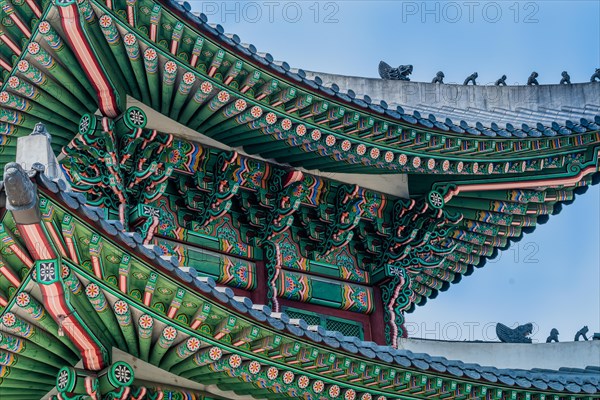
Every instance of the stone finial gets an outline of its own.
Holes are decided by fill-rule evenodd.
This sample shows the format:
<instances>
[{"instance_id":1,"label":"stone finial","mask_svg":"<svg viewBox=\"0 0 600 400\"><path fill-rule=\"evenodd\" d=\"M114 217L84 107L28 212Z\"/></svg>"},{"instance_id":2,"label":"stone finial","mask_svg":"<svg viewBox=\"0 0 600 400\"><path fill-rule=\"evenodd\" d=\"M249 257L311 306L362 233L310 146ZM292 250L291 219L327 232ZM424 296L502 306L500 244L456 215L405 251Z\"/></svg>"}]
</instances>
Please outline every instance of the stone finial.
<instances>
[{"instance_id":1,"label":"stone finial","mask_svg":"<svg viewBox=\"0 0 600 400\"><path fill-rule=\"evenodd\" d=\"M586 342L588 339L586 334L587 334L589 330L588 326L585 326L579 330L576 334L574 340L575 341L579 341L579 338L582 337Z\"/></svg>"},{"instance_id":2,"label":"stone finial","mask_svg":"<svg viewBox=\"0 0 600 400\"><path fill-rule=\"evenodd\" d=\"M506 81L507 77L506 75L502 75L498 80L496 80L494 85L497 86L505 86L507 85L505 81Z\"/></svg>"},{"instance_id":3,"label":"stone finial","mask_svg":"<svg viewBox=\"0 0 600 400\"><path fill-rule=\"evenodd\" d=\"M554 341L555 342L559 342L558 337L559 333L557 329L555 328L553 328L550 333L550 334L546 340L546 343L550 343Z\"/></svg>"},{"instance_id":4,"label":"stone finial","mask_svg":"<svg viewBox=\"0 0 600 400\"><path fill-rule=\"evenodd\" d=\"M531 86L535 85L539 85L539 84L536 78L540 75L537 72L533 71L529 77L527 81L527 85Z\"/></svg>"},{"instance_id":5,"label":"stone finial","mask_svg":"<svg viewBox=\"0 0 600 400\"><path fill-rule=\"evenodd\" d=\"M568 71L563 71L561 74L562 77L559 83L560 84L571 84L570 75L566 72Z\"/></svg>"},{"instance_id":6,"label":"stone finial","mask_svg":"<svg viewBox=\"0 0 600 400\"><path fill-rule=\"evenodd\" d=\"M52 138L50 134L44 124L40 122L38 122L35 126L31 134L29 135L41 135L46 136L46 137L50 143L52 142Z\"/></svg>"},{"instance_id":7,"label":"stone finial","mask_svg":"<svg viewBox=\"0 0 600 400\"><path fill-rule=\"evenodd\" d=\"M600 68L596 68L595 72L592 76L591 75L590 82L597 82L596 79L599 81L600 81Z\"/></svg>"},{"instance_id":8,"label":"stone finial","mask_svg":"<svg viewBox=\"0 0 600 400\"><path fill-rule=\"evenodd\" d=\"M431 83L437 83L442 84L444 83L443 80L445 76L443 72L441 71L439 71L434 78L433 78Z\"/></svg>"},{"instance_id":9,"label":"stone finial","mask_svg":"<svg viewBox=\"0 0 600 400\"><path fill-rule=\"evenodd\" d=\"M465 80L463 84L464 85L468 85L470 81L473 85L476 85L476 78L478 77L478 73L476 72L474 72L474 73L468 76Z\"/></svg>"}]
</instances>

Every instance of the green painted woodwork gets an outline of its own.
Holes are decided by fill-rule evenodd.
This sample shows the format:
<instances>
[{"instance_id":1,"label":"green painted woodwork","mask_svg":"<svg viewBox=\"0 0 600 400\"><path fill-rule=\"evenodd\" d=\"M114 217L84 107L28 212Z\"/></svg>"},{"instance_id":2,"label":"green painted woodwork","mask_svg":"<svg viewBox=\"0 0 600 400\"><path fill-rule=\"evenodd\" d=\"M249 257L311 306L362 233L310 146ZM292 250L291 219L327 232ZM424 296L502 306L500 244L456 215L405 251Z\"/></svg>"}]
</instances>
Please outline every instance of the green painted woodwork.
<instances>
[{"instance_id":1,"label":"green painted woodwork","mask_svg":"<svg viewBox=\"0 0 600 400\"><path fill-rule=\"evenodd\" d=\"M376 284L381 286L387 341L392 344L402 332L403 313L445 288L473 265L478 265L554 210L560 202L573 200L574 189L591 183L591 172L572 187L542 183L538 190L485 190L450 194L461 185L572 178L586 169L598 170L598 131L555 138L489 138L425 129L331 99L254 64L151 0L101 2L84 0L78 3L84 34L121 107L127 94L169 117L221 142L295 166L324 171L370 173L408 173L411 200L404 200L292 170L229 151L216 150L146 128L146 114L133 107L111 120L96 116L96 92L51 15L56 6L45 0L39 17L30 4L4 4L1 36L16 43L22 54L0 45L3 90L0 94L0 164L14 160L16 137L26 135L40 120L52 131L54 151L64 151L63 165L78 191L85 192L91 204L104 207L105 216L139 232L146 244L158 243L183 265L225 283L252 291L257 281L229 279L233 274L255 273L253 260L264 261L269 301L277 308L277 297L285 295L285 276L309 276L319 304L345 309L356 288ZM247 319L185 286L103 234L44 193L41 204L45 226L59 234L54 248L66 248L67 253L55 266L81 322L103 348L118 347L156 365L238 392L266 398L298 397L301 393L380 396L463 398L491 394L491 398L543 398L544 393L503 387L373 362L297 338ZM26 287L34 272L9 212L1 221L0 287L3 323L11 333L0 333L2 369L0 395L39 399L53 384L49 378L78 361L75 350ZM124 389L108 371L99 377L98 386L116 398ZM31 38L13 22L16 16L32 29ZM206 247L224 254L206 256L194 247ZM245 266L227 271L227 260ZM326 291L329 278L338 290ZM24 370L39 374L24 380ZM15 313L27 313L29 323ZM307 300L304 294L287 297Z\"/></svg>"},{"instance_id":2,"label":"green painted woodwork","mask_svg":"<svg viewBox=\"0 0 600 400\"><path fill-rule=\"evenodd\" d=\"M135 314L143 313L136 326L141 357L170 371L206 383L214 383L220 387L265 398L276 398L281 389L289 396L310 389L315 395L321 390L344 393L353 391L360 395L366 391L373 396L403 396L409 398L417 398L426 394L435 398L447 398L449 386L466 388L465 384L471 385L466 393L478 393L484 390L514 392L518 395L532 394L539 398L536 392L509 389L474 381L466 382L427 372L406 370L380 361L376 363L307 341L259 324L220 305L212 303L202 295L185 289L162 272L115 243L111 237L104 237L98 256L105 257L119 249L127 255L130 268L126 278L136 273L145 274L146 286L150 280L154 283L153 295L170 293L171 301L161 298L168 308L181 303L176 310L190 316L182 320L178 315L170 319L162 310L123 293L108 278L122 267L122 262L110 261L105 264L105 274L96 276L91 268L73 264L67 271L67 285L83 290L81 281L88 282L86 286L95 285L104 296L122 299L106 310L114 313L121 327L131 322L119 318L136 308ZM120 392L119 386L109 382L110 375L101 373L98 379L101 390ZM65 220L65 209L60 205L50 200L54 210L51 217L57 221ZM77 216L70 215L78 235L91 229ZM157 323L161 333L156 342L152 345L151 332ZM345 322L332 319L325 322L326 328L331 328L331 323ZM190 325L197 320L204 322L195 329ZM131 336L127 343L119 347L127 351L130 345ZM176 338L183 334L184 339L175 344ZM51 371L46 367L48 379L52 379ZM397 300L394 306L401 307L403 303ZM385 273L401 277L391 270ZM84 240L81 247L90 246ZM451 395L460 399L459 392ZM78 237L89 238L91 233ZM365 386L370 381L378 384Z\"/></svg>"}]
</instances>

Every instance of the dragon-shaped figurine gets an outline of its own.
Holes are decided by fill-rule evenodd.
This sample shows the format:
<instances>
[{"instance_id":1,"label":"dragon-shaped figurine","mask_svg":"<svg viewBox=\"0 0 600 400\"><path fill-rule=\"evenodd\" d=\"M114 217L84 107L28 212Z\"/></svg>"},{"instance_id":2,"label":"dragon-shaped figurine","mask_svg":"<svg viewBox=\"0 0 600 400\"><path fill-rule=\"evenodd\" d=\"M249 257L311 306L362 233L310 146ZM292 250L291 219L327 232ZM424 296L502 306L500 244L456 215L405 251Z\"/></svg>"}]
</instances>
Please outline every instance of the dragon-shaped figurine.
<instances>
[{"instance_id":1,"label":"dragon-shaped figurine","mask_svg":"<svg viewBox=\"0 0 600 400\"><path fill-rule=\"evenodd\" d=\"M507 77L506 75L502 75L498 80L496 80L494 85L497 86L507 86L506 81Z\"/></svg>"},{"instance_id":2,"label":"dragon-shaped figurine","mask_svg":"<svg viewBox=\"0 0 600 400\"><path fill-rule=\"evenodd\" d=\"M562 77L559 84L571 84L570 75L566 72L568 71L563 71L561 74Z\"/></svg>"},{"instance_id":3,"label":"dragon-shaped figurine","mask_svg":"<svg viewBox=\"0 0 600 400\"><path fill-rule=\"evenodd\" d=\"M392 67L384 61L380 61L378 69L380 77L385 80L397 80L410 81L409 75L413 72L413 65L401 65L397 68Z\"/></svg>"},{"instance_id":4,"label":"dragon-shaped figurine","mask_svg":"<svg viewBox=\"0 0 600 400\"><path fill-rule=\"evenodd\" d=\"M532 343L532 339L528 337L532 333L533 329L532 323L528 323L517 327L513 329L503 324L499 323L496 326L496 332L497 336L501 342L508 343Z\"/></svg>"},{"instance_id":5,"label":"dragon-shaped figurine","mask_svg":"<svg viewBox=\"0 0 600 400\"><path fill-rule=\"evenodd\" d=\"M591 82L597 82L597 80L600 81L600 68L596 68L595 73L591 76L590 81Z\"/></svg>"}]
</instances>

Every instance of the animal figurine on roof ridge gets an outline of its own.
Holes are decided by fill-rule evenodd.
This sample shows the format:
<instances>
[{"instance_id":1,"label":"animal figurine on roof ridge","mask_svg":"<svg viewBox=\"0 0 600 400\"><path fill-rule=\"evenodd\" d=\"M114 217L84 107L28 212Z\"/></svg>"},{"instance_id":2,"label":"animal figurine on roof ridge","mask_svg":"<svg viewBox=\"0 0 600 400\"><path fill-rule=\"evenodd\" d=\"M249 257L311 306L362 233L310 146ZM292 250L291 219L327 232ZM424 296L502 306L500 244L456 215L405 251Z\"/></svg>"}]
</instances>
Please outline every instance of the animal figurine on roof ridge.
<instances>
[{"instance_id":1,"label":"animal figurine on roof ridge","mask_svg":"<svg viewBox=\"0 0 600 400\"><path fill-rule=\"evenodd\" d=\"M546 343L550 343L554 341L555 342L559 342L558 336L559 334L558 330L555 328L553 328L550 333L550 334L546 340Z\"/></svg>"},{"instance_id":2,"label":"animal figurine on roof ridge","mask_svg":"<svg viewBox=\"0 0 600 400\"><path fill-rule=\"evenodd\" d=\"M409 75L413 72L413 65L401 65L397 68L393 68L388 64L383 61L380 61L378 69L380 77L385 80L397 80L410 81Z\"/></svg>"},{"instance_id":3,"label":"animal figurine on roof ridge","mask_svg":"<svg viewBox=\"0 0 600 400\"><path fill-rule=\"evenodd\" d=\"M583 338L586 342L588 339L586 334L588 333L589 329L587 325L586 325L577 332L575 336L574 341L579 341L580 337L584 337Z\"/></svg>"},{"instance_id":4,"label":"animal figurine on roof ridge","mask_svg":"<svg viewBox=\"0 0 600 400\"><path fill-rule=\"evenodd\" d=\"M529 323L519 326L513 329L499 322L496 326L496 333L500 341L506 343L532 343L532 339L528 337L532 333L533 329L533 324Z\"/></svg>"},{"instance_id":5,"label":"animal figurine on roof ridge","mask_svg":"<svg viewBox=\"0 0 600 400\"><path fill-rule=\"evenodd\" d=\"M437 83L442 84L444 83L443 80L445 76L443 72L441 71L439 71L434 78L433 78L431 83Z\"/></svg>"},{"instance_id":6,"label":"animal figurine on roof ridge","mask_svg":"<svg viewBox=\"0 0 600 400\"><path fill-rule=\"evenodd\" d=\"M528 86L539 85L539 84L536 78L540 75L538 73L534 71L535 72L532 72L527 81L527 84Z\"/></svg>"},{"instance_id":7,"label":"animal figurine on roof ridge","mask_svg":"<svg viewBox=\"0 0 600 400\"><path fill-rule=\"evenodd\" d=\"M562 77L559 83L560 84L571 84L570 75L566 72L568 71L563 71L561 74Z\"/></svg>"},{"instance_id":8,"label":"animal figurine on roof ridge","mask_svg":"<svg viewBox=\"0 0 600 400\"><path fill-rule=\"evenodd\" d=\"M463 84L463 85L467 85L470 83L474 84L472 85L477 85L476 82L476 78L478 77L478 73L476 72L474 72L474 73L468 76L465 80Z\"/></svg>"}]
</instances>

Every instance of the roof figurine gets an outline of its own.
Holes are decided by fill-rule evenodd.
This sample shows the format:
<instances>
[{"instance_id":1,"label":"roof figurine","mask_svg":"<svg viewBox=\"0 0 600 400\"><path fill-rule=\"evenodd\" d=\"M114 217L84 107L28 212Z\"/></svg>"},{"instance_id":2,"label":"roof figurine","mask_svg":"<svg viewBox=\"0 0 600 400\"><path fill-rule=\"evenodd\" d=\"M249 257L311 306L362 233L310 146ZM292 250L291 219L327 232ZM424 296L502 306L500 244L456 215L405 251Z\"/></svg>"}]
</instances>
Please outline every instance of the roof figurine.
<instances>
[{"instance_id":1,"label":"roof figurine","mask_svg":"<svg viewBox=\"0 0 600 400\"><path fill-rule=\"evenodd\" d=\"M435 77L433 78L431 83L437 83L442 84L444 83L443 80L445 76L443 72L442 71L438 71Z\"/></svg>"},{"instance_id":2,"label":"roof figurine","mask_svg":"<svg viewBox=\"0 0 600 400\"><path fill-rule=\"evenodd\" d=\"M474 85L476 85L476 78L478 77L478 73L476 72L474 72L474 73L468 76L465 80L463 84L463 85L467 85L471 82Z\"/></svg>"},{"instance_id":3,"label":"roof figurine","mask_svg":"<svg viewBox=\"0 0 600 400\"><path fill-rule=\"evenodd\" d=\"M497 323L496 328L496 333L500 341L506 343L532 343L532 339L528 337L533 331L533 324L529 323L522 325L518 326L514 329L507 326L501 323Z\"/></svg>"},{"instance_id":4,"label":"roof figurine","mask_svg":"<svg viewBox=\"0 0 600 400\"><path fill-rule=\"evenodd\" d=\"M537 78L539 75L537 72L533 71L529 77L527 81L527 84L528 86L539 85Z\"/></svg>"},{"instance_id":5,"label":"roof figurine","mask_svg":"<svg viewBox=\"0 0 600 400\"><path fill-rule=\"evenodd\" d=\"M590 81L591 82L600 82L600 68L596 68L596 69L593 75L591 76Z\"/></svg>"},{"instance_id":6,"label":"roof figurine","mask_svg":"<svg viewBox=\"0 0 600 400\"><path fill-rule=\"evenodd\" d=\"M559 334L558 330L555 328L553 328L550 333L550 334L546 340L546 343L557 342L559 342L558 336Z\"/></svg>"},{"instance_id":7,"label":"roof figurine","mask_svg":"<svg viewBox=\"0 0 600 400\"><path fill-rule=\"evenodd\" d=\"M559 83L560 84L566 84L570 85L571 84L570 75L566 72L568 71L563 71L561 74L562 77Z\"/></svg>"},{"instance_id":8,"label":"roof figurine","mask_svg":"<svg viewBox=\"0 0 600 400\"><path fill-rule=\"evenodd\" d=\"M497 86L507 86L506 82L507 76L506 75L502 75L499 79L495 81L494 85Z\"/></svg>"},{"instance_id":9,"label":"roof figurine","mask_svg":"<svg viewBox=\"0 0 600 400\"><path fill-rule=\"evenodd\" d=\"M39 122L34 126L34 128L30 135L41 135L46 136L46 137L50 143L52 142L52 138L46 127L43 123Z\"/></svg>"},{"instance_id":10,"label":"roof figurine","mask_svg":"<svg viewBox=\"0 0 600 400\"><path fill-rule=\"evenodd\" d=\"M587 325L583 327L575 334L574 341L579 341L580 337L583 337L583 340L588 341L587 334L589 330L589 329Z\"/></svg>"},{"instance_id":11,"label":"roof figurine","mask_svg":"<svg viewBox=\"0 0 600 400\"><path fill-rule=\"evenodd\" d=\"M388 64L383 61L380 61L378 69L380 77L385 80L397 80L410 81L409 75L413 72L413 65L401 65L397 68L393 68Z\"/></svg>"}]
</instances>

